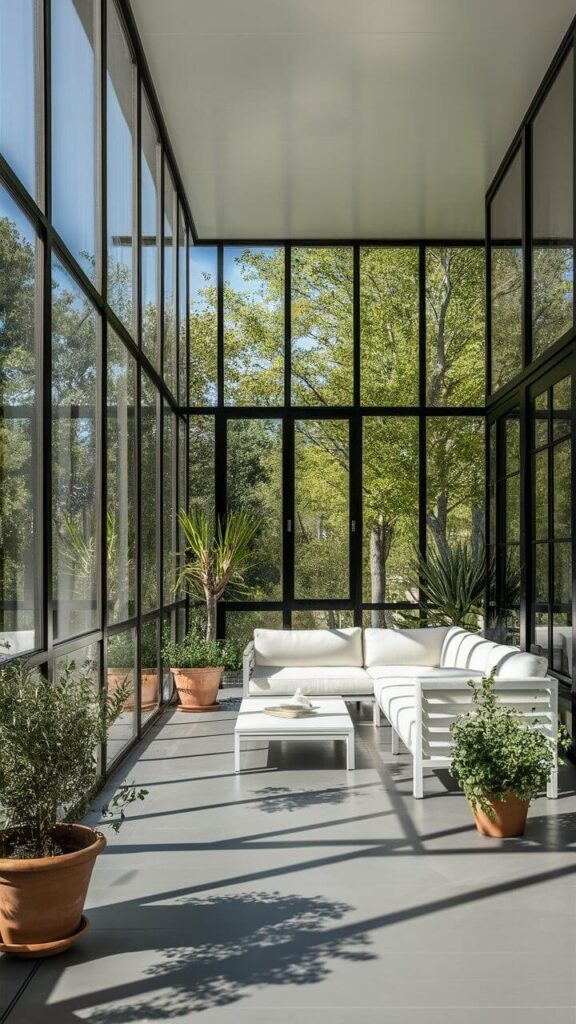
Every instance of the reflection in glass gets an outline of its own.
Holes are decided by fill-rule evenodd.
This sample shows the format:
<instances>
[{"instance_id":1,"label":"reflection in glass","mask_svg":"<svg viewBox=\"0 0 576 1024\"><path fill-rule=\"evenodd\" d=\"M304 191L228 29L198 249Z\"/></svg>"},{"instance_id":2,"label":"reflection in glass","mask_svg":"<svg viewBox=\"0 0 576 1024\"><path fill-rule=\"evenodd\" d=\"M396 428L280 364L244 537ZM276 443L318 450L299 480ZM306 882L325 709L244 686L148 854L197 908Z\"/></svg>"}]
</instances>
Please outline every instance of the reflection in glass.
<instances>
[{"instance_id":1,"label":"reflection in glass","mask_svg":"<svg viewBox=\"0 0 576 1024\"><path fill-rule=\"evenodd\" d=\"M164 166L164 225L163 298L164 302L163 313L163 373L164 379L172 394L176 396L176 254L177 250L176 229L176 193L168 163L165 159Z\"/></svg>"},{"instance_id":2,"label":"reflection in glass","mask_svg":"<svg viewBox=\"0 0 576 1024\"><path fill-rule=\"evenodd\" d=\"M541 542L534 545L534 573L535 579L534 600L537 604L548 603L549 593L549 545L545 542Z\"/></svg>"},{"instance_id":3,"label":"reflection in glass","mask_svg":"<svg viewBox=\"0 0 576 1024\"><path fill-rule=\"evenodd\" d=\"M225 247L224 252L224 380L225 402L230 405L283 405L284 392L284 248L249 247Z\"/></svg>"},{"instance_id":4,"label":"reflection in glass","mask_svg":"<svg viewBox=\"0 0 576 1024\"><path fill-rule=\"evenodd\" d=\"M154 619L143 624L141 628L141 644L140 661L141 665L140 684L141 716L142 722L146 721L156 709L159 703L159 687L158 620Z\"/></svg>"},{"instance_id":5,"label":"reflection in glass","mask_svg":"<svg viewBox=\"0 0 576 1024\"><path fill-rule=\"evenodd\" d=\"M507 542L519 542L520 538L520 475L517 473L508 477L505 482L506 498L505 517L506 515L506 538Z\"/></svg>"},{"instance_id":6,"label":"reflection in glass","mask_svg":"<svg viewBox=\"0 0 576 1024\"><path fill-rule=\"evenodd\" d=\"M533 306L533 358L539 355L573 326L573 232L574 60L571 52L556 77L534 120L532 128L533 232Z\"/></svg>"},{"instance_id":7,"label":"reflection in glass","mask_svg":"<svg viewBox=\"0 0 576 1024\"><path fill-rule=\"evenodd\" d=\"M135 412L136 364L126 347L109 326L108 330L107 401L107 594L109 622L119 622L135 615L135 506L136 484L136 431Z\"/></svg>"},{"instance_id":8,"label":"reflection in glass","mask_svg":"<svg viewBox=\"0 0 576 1024\"><path fill-rule=\"evenodd\" d=\"M58 261L54 257L52 280L52 504L54 635L59 639L98 627L97 584L99 557L99 542L96 531L96 404L97 314L89 301Z\"/></svg>"},{"instance_id":9,"label":"reflection in glass","mask_svg":"<svg viewBox=\"0 0 576 1024\"><path fill-rule=\"evenodd\" d=\"M342 629L354 626L354 614L352 610L326 610L303 609L292 612L291 622L292 629Z\"/></svg>"},{"instance_id":10,"label":"reflection in glass","mask_svg":"<svg viewBox=\"0 0 576 1024\"><path fill-rule=\"evenodd\" d=\"M0 188L0 279L6 286L1 286L0 311L0 534L0 643L10 643L7 653L19 653L39 646L35 583L37 574L35 543L36 521L35 485L36 473L36 419L35 354L39 322L37 318L40 295L37 278L42 253L39 240L30 223L4 189Z\"/></svg>"},{"instance_id":11,"label":"reflection in glass","mask_svg":"<svg viewBox=\"0 0 576 1024\"><path fill-rule=\"evenodd\" d=\"M534 517L535 539L546 539L549 533L548 522L548 449L542 449L535 454L534 461L534 476L535 498Z\"/></svg>"},{"instance_id":12,"label":"reflection in glass","mask_svg":"<svg viewBox=\"0 0 576 1024\"><path fill-rule=\"evenodd\" d=\"M505 425L505 473L509 474L520 471L520 412L518 406L506 414L504 421Z\"/></svg>"},{"instance_id":13,"label":"reflection in glass","mask_svg":"<svg viewBox=\"0 0 576 1024\"><path fill-rule=\"evenodd\" d=\"M107 280L109 304L127 329L133 333L134 327L133 265L135 252L133 242L133 143L136 77L135 69L114 0L107 1L107 84L106 107L107 129Z\"/></svg>"},{"instance_id":14,"label":"reflection in glass","mask_svg":"<svg viewBox=\"0 0 576 1024\"><path fill-rule=\"evenodd\" d=\"M158 295L158 270L159 264L158 241L158 203L161 151L159 138L146 93L142 89L141 120L141 272L142 316L141 330L143 351L157 371L160 367Z\"/></svg>"},{"instance_id":15,"label":"reflection in glass","mask_svg":"<svg viewBox=\"0 0 576 1024\"><path fill-rule=\"evenodd\" d=\"M554 385L552 390L553 422L553 435L554 439L560 438L570 434L571 430L572 406L572 397L571 376L566 376Z\"/></svg>"},{"instance_id":16,"label":"reflection in glass","mask_svg":"<svg viewBox=\"0 0 576 1024\"><path fill-rule=\"evenodd\" d=\"M141 515L141 534L142 560L141 564L142 606L144 613L159 606L158 543L158 529L160 513L158 502L158 472L157 468L158 448L158 392L147 374L142 371L141 380L141 490L142 494Z\"/></svg>"},{"instance_id":17,"label":"reflection in glass","mask_svg":"<svg viewBox=\"0 0 576 1024\"><path fill-rule=\"evenodd\" d=\"M348 422L337 420L297 421L295 428L295 513L294 532L295 552L294 585L296 598L349 599L349 455Z\"/></svg>"},{"instance_id":18,"label":"reflection in glass","mask_svg":"<svg viewBox=\"0 0 576 1024\"><path fill-rule=\"evenodd\" d=\"M0 152L34 199L41 202L42 194L41 151L39 142L41 135L41 109L40 104L41 64L37 56L41 48L42 0L1 0L0 5Z\"/></svg>"},{"instance_id":19,"label":"reflection in glass","mask_svg":"<svg viewBox=\"0 0 576 1024\"><path fill-rule=\"evenodd\" d=\"M235 597L247 600L279 600L282 594L282 422L278 420L243 419L228 421L227 452L227 491L228 505L231 510L243 509L257 516L261 522L261 528L255 544L258 550L258 562L247 572L245 580L246 587L241 593L231 590L226 596L228 601Z\"/></svg>"},{"instance_id":20,"label":"reflection in glass","mask_svg":"<svg viewBox=\"0 0 576 1024\"><path fill-rule=\"evenodd\" d=\"M429 537L439 550L445 550L447 545L468 540L474 545L482 544L484 537L484 426L480 417L443 417L428 418L427 425L427 523Z\"/></svg>"},{"instance_id":21,"label":"reflection in glass","mask_svg":"<svg viewBox=\"0 0 576 1024\"><path fill-rule=\"evenodd\" d=\"M217 396L217 324L218 320L217 305L217 248L213 246L190 247L189 254L190 330L189 344L190 376L189 385L191 406L211 406L216 404Z\"/></svg>"},{"instance_id":22,"label":"reflection in glass","mask_svg":"<svg viewBox=\"0 0 576 1024\"><path fill-rule=\"evenodd\" d=\"M418 423L417 417L365 417L363 427L363 600L372 603L388 603L418 600L418 592L413 590L410 568L414 559L414 548L418 545L419 468ZM388 622L387 612L375 609L371 612L372 626L386 626Z\"/></svg>"},{"instance_id":23,"label":"reflection in glass","mask_svg":"<svg viewBox=\"0 0 576 1024\"><path fill-rule=\"evenodd\" d=\"M372 246L360 249L361 399L363 405L417 405L419 381L419 256L418 247L396 248Z\"/></svg>"},{"instance_id":24,"label":"reflection in glass","mask_svg":"<svg viewBox=\"0 0 576 1024\"><path fill-rule=\"evenodd\" d=\"M522 367L522 299L523 275L521 154L519 150L510 165L491 204L490 210L491 232L491 318L492 360L491 391L496 391L510 380Z\"/></svg>"},{"instance_id":25,"label":"reflection in glass","mask_svg":"<svg viewBox=\"0 0 576 1024\"><path fill-rule=\"evenodd\" d=\"M121 714L108 730L107 741L107 765L111 764L122 752L135 736L137 724L135 686L136 662L136 630L131 629L109 636L107 650L107 683L108 693L112 695L121 688L127 694Z\"/></svg>"},{"instance_id":26,"label":"reflection in glass","mask_svg":"<svg viewBox=\"0 0 576 1024\"><path fill-rule=\"evenodd\" d=\"M98 194L97 161L96 65L95 50L97 7L93 0L59 0L51 6L51 40L52 207L54 225L90 280L96 281L99 258L97 251L97 198Z\"/></svg>"},{"instance_id":27,"label":"reflection in glass","mask_svg":"<svg viewBox=\"0 0 576 1024\"><path fill-rule=\"evenodd\" d=\"M534 404L535 430L535 447L537 448L548 444L549 435L548 428L549 419L548 406L548 390L537 395Z\"/></svg>"},{"instance_id":28,"label":"reflection in glass","mask_svg":"<svg viewBox=\"0 0 576 1024\"><path fill-rule=\"evenodd\" d=\"M571 538L571 516L572 512L571 489L571 442L567 440L555 445L553 449L554 495L554 540L565 540Z\"/></svg>"},{"instance_id":29,"label":"reflection in glass","mask_svg":"<svg viewBox=\"0 0 576 1024\"><path fill-rule=\"evenodd\" d=\"M485 257L483 248L435 248L426 249L426 306L427 400L429 405L436 406L482 405L484 401L485 385L484 375L485 355Z\"/></svg>"},{"instance_id":30,"label":"reflection in glass","mask_svg":"<svg viewBox=\"0 0 576 1024\"><path fill-rule=\"evenodd\" d=\"M163 600L164 604L170 604L175 600L174 587L176 576L176 540L175 477L177 466L176 449L177 439L177 421L169 406L165 402L163 421L163 501L162 508L164 573Z\"/></svg>"},{"instance_id":31,"label":"reflection in glass","mask_svg":"<svg viewBox=\"0 0 576 1024\"><path fill-rule=\"evenodd\" d=\"M353 352L353 261L351 247L295 247L292 251L291 313L292 323L292 405L350 405L353 400L352 374Z\"/></svg>"}]
</instances>

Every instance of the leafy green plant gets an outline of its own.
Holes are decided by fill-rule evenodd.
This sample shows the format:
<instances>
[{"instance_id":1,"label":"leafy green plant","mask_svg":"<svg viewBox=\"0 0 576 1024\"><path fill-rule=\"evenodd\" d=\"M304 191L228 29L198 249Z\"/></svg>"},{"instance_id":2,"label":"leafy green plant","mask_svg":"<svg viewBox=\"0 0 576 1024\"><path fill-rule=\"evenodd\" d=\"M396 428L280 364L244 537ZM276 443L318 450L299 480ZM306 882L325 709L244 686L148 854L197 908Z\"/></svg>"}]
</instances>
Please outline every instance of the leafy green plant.
<instances>
[{"instance_id":1,"label":"leafy green plant","mask_svg":"<svg viewBox=\"0 0 576 1024\"><path fill-rule=\"evenodd\" d=\"M238 671L242 665L242 650L239 642L233 639L223 640L207 640L197 625L193 625L183 640L179 642L171 639L167 630L163 635L162 655L164 663L171 668L198 668L223 666L226 671Z\"/></svg>"},{"instance_id":2,"label":"leafy green plant","mask_svg":"<svg viewBox=\"0 0 576 1024\"><path fill-rule=\"evenodd\" d=\"M493 576L494 568L487 560L485 548L466 541L453 543L445 547L429 546L425 556L418 551L412 567L413 586L419 588L420 596L427 603L427 619L431 625L453 625L475 630L483 613L487 585Z\"/></svg>"},{"instance_id":3,"label":"leafy green plant","mask_svg":"<svg viewBox=\"0 0 576 1024\"><path fill-rule=\"evenodd\" d=\"M124 668L133 670L135 666L136 647L133 631L129 630L110 636L108 642L108 668L113 669ZM155 638L148 629L143 629L141 633L141 664L143 668L156 668L158 658Z\"/></svg>"},{"instance_id":4,"label":"leafy green plant","mask_svg":"<svg viewBox=\"0 0 576 1024\"><path fill-rule=\"evenodd\" d=\"M454 742L451 759L451 771L473 808L479 807L492 821L496 817L488 799L504 800L507 794L511 793L521 800L530 801L546 786L554 766L554 743L536 727L533 718L530 725L522 721L514 709L499 704L494 687L495 679L492 675L479 681L469 680L468 685L472 691L475 709L458 719L452 726ZM557 744L565 749L568 743L566 731L560 727Z\"/></svg>"},{"instance_id":5,"label":"leafy green plant","mask_svg":"<svg viewBox=\"0 0 576 1024\"><path fill-rule=\"evenodd\" d=\"M3 856L30 858L55 855L62 852L53 838L54 827L63 814L71 815L83 806L94 790L98 777L97 747L121 712L128 695L128 686L120 685L114 693L100 692L95 687L92 668L88 665L79 668L72 662L66 665L51 684L25 661L15 660L0 665L0 826L8 831L0 840Z\"/></svg>"},{"instance_id":6,"label":"leafy green plant","mask_svg":"<svg viewBox=\"0 0 576 1024\"><path fill-rule=\"evenodd\" d=\"M246 572L257 562L252 546L261 526L260 518L244 510L232 512L228 515L224 524L219 519L214 527L208 516L199 509L192 507L188 513L181 508L178 519L186 540L186 563L177 575L174 591L184 590L194 597L202 596L206 605L206 642L213 642L216 636L216 608L227 587L233 582L238 592L242 592Z\"/></svg>"}]
</instances>

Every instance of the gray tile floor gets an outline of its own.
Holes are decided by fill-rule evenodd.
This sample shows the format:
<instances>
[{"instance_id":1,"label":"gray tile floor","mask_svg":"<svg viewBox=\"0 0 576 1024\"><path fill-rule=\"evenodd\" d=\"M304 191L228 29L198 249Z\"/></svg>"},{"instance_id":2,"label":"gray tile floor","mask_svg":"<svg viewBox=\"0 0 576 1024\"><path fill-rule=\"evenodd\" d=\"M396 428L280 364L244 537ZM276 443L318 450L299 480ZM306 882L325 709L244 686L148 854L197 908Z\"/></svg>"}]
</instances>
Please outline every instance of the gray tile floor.
<instances>
[{"instance_id":1,"label":"gray tile floor","mask_svg":"<svg viewBox=\"0 0 576 1024\"><path fill-rule=\"evenodd\" d=\"M356 719L357 771L346 772L340 746L254 745L243 756L243 775L233 774L233 726L238 704L227 691L222 711L196 718L171 709L114 781L126 777L150 789L146 802L135 807L98 862L89 896L90 934L75 950L49 961L22 964L0 956L0 1022L12 1024L115 1024L195 1020L199 1012L205 1024L350 1024L375 1024L389 1019L396 1024L553 1024L576 1021L576 771L563 769L560 800L535 802L523 840L494 841L476 835L465 801L444 772L429 775L423 802L412 801L410 758L390 756L389 729L373 730L368 705Z\"/></svg>"}]
</instances>

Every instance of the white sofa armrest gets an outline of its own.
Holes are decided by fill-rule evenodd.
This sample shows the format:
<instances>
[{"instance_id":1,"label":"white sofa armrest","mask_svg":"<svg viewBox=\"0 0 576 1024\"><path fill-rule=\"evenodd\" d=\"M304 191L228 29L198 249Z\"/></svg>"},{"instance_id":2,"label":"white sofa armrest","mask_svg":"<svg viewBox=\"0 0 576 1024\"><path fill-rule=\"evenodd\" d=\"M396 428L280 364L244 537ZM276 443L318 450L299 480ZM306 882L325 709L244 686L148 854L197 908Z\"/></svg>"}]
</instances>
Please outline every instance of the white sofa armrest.
<instances>
[{"instance_id":1,"label":"white sofa armrest","mask_svg":"<svg viewBox=\"0 0 576 1024\"><path fill-rule=\"evenodd\" d=\"M249 695L249 684L255 659L254 646L254 641L252 640L247 645L243 653L243 696L245 697Z\"/></svg>"}]
</instances>

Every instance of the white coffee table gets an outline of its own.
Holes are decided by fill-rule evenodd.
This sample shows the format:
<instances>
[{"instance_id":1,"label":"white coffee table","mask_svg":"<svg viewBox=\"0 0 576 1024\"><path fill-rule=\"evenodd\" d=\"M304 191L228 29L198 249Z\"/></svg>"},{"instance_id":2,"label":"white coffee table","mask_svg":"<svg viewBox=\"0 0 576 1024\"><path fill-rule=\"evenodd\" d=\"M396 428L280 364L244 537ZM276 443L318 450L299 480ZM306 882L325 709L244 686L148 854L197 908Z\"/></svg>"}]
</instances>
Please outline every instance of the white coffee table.
<instances>
[{"instance_id":1,"label":"white coffee table","mask_svg":"<svg viewBox=\"0 0 576 1024\"><path fill-rule=\"evenodd\" d=\"M241 740L248 739L288 741L294 740L315 742L333 740L342 740L346 743L347 769L352 771L355 766L354 737L354 727L344 700L338 697L322 698L310 698L314 706L319 708L315 715L307 717L291 719L278 718L264 713L264 708L287 703L288 697L254 697L243 698L237 719L234 733L235 755L235 773L240 771Z\"/></svg>"}]
</instances>

